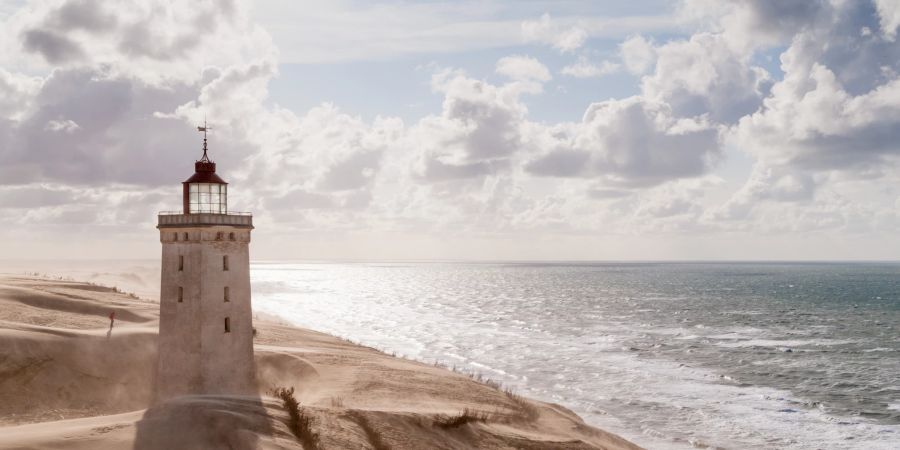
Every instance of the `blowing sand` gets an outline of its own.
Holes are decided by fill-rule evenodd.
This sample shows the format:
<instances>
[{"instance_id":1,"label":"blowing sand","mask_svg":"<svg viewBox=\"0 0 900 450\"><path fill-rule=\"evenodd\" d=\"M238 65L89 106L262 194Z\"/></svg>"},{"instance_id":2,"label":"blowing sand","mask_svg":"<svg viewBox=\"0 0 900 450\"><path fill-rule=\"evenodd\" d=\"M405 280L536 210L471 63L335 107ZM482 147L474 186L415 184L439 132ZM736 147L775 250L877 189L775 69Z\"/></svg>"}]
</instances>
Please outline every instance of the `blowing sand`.
<instances>
[{"instance_id":1,"label":"blowing sand","mask_svg":"<svg viewBox=\"0 0 900 450\"><path fill-rule=\"evenodd\" d=\"M257 317L254 324L258 331L254 344L260 396L188 396L152 405L159 304L88 284L29 277L0 276L0 448L105 449L304 448L288 427L288 414L272 391L275 387L295 387L295 395L324 449L539 449L566 448L634 449L639 448L617 436L586 425L577 415L561 406L521 398L449 370L391 356L334 337ZM467 409L487 419L449 426L447 419ZM110 311L116 311L116 326L108 337Z\"/></svg>"}]
</instances>

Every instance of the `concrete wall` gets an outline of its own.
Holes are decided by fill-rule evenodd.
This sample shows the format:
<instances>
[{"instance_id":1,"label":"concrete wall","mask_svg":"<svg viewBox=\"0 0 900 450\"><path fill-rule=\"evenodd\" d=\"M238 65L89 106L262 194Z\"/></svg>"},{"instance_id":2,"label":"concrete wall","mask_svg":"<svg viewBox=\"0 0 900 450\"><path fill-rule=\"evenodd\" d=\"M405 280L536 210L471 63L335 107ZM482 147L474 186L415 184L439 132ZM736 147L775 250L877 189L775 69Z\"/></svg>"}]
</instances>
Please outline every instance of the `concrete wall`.
<instances>
[{"instance_id":1,"label":"concrete wall","mask_svg":"<svg viewBox=\"0 0 900 450\"><path fill-rule=\"evenodd\" d=\"M195 226L179 228L160 228L162 248L160 306L159 357L158 367L157 396L160 400L184 394L255 393L255 369L253 359L252 315L249 270L250 229L225 226ZM223 270L223 258L228 255L229 270ZM178 287L183 288L183 302L178 302ZM225 317L230 318L230 332L225 332ZM224 289L229 286L229 302L224 301ZM179 270L179 255L184 257L183 270ZM234 232L234 240L229 239Z\"/></svg>"}]
</instances>

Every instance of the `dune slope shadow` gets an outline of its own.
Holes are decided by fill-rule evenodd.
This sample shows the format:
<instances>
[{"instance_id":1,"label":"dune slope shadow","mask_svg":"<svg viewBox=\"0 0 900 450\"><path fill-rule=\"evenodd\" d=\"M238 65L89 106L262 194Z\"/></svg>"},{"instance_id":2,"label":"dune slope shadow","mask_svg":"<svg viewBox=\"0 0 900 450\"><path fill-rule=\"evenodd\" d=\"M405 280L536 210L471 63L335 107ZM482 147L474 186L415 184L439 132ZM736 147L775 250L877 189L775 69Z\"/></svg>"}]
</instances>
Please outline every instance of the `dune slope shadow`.
<instances>
[{"instance_id":1,"label":"dune slope shadow","mask_svg":"<svg viewBox=\"0 0 900 450\"><path fill-rule=\"evenodd\" d=\"M138 331L115 334L109 339L98 336L71 333L67 336L54 333L52 329L30 328L24 330L0 330L0 400L0 422L19 423L80 417L102 414L114 414L145 408L151 399L156 355L156 334Z\"/></svg>"},{"instance_id":2,"label":"dune slope shadow","mask_svg":"<svg viewBox=\"0 0 900 450\"><path fill-rule=\"evenodd\" d=\"M107 302L101 302L89 297L78 296L56 292L47 292L39 290L5 286L0 288L0 298L16 302L36 308L69 313L107 317L111 311L115 311L117 320L138 323L146 323L154 318L134 312L126 306L115 305Z\"/></svg>"},{"instance_id":3,"label":"dune slope shadow","mask_svg":"<svg viewBox=\"0 0 900 450\"><path fill-rule=\"evenodd\" d=\"M196 449L252 449L260 447L260 437L270 437L273 432L270 418L261 398L256 396L199 395L178 397L153 406L146 411L141 420L136 423L136 431L133 450Z\"/></svg>"}]
</instances>

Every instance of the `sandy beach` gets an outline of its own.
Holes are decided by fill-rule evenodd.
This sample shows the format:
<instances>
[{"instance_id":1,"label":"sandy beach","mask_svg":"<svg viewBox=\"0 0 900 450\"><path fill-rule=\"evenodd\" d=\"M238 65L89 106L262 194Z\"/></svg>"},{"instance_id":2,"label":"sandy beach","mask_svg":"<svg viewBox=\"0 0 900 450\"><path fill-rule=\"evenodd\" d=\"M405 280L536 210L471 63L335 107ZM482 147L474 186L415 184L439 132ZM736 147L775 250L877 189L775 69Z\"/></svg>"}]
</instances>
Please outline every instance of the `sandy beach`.
<instances>
[{"instance_id":1,"label":"sandy beach","mask_svg":"<svg viewBox=\"0 0 900 450\"><path fill-rule=\"evenodd\" d=\"M256 317L255 355L260 396L208 396L182 397L160 404L153 404L158 304L102 286L44 278L7 275L0 277L0 387L0 448L145 449L182 448L304 448L288 427L288 413L272 392L275 387L295 387L295 396L320 439L320 448L412 448L582 448L631 449L639 448L616 435L588 426L575 414L561 406L530 400L450 370L389 355L327 335L282 324L277 319ZM480 418L460 424L448 424L448 419L459 416L466 409ZM108 314L115 310L116 323L110 335Z\"/></svg>"}]
</instances>

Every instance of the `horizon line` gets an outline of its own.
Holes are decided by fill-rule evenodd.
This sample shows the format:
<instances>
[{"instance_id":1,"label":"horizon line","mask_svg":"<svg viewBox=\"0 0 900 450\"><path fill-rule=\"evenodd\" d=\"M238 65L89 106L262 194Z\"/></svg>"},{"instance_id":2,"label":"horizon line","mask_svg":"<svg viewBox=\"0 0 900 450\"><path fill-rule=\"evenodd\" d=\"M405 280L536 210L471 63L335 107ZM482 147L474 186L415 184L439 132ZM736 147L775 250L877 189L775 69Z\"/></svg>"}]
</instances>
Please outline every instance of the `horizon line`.
<instances>
[{"instance_id":1,"label":"horizon line","mask_svg":"<svg viewBox=\"0 0 900 450\"><path fill-rule=\"evenodd\" d=\"M900 263L900 259L727 259L495 259L421 258L398 259L390 258L287 258L283 259L264 258L260 259L250 259L251 263L260 264L283 263L524 263L600 263L604 264L617 263L621 264L660 263ZM27 259L13 258L0 258L0 263L50 262L119 261L133 261L138 262L157 261L157 258L31 258Z\"/></svg>"}]
</instances>

